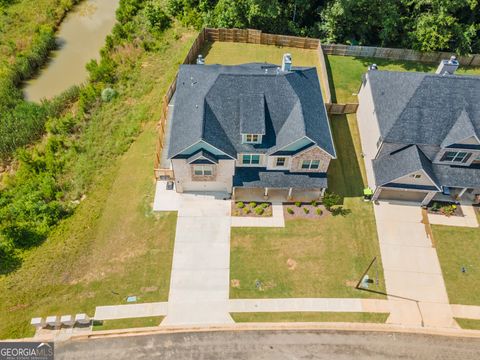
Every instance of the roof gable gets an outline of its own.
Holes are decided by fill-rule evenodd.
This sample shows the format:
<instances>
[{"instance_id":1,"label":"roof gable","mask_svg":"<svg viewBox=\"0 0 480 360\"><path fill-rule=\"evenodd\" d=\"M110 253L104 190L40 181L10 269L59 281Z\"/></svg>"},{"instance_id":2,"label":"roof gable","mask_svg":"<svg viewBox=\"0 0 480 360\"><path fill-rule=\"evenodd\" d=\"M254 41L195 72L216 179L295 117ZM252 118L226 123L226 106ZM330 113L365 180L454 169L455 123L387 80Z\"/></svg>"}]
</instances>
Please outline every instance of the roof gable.
<instances>
[{"instance_id":1,"label":"roof gable","mask_svg":"<svg viewBox=\"0 0 480 360\"><path fill-rule=\"evenodd\" d=\"M472 138L476 138L478 145L478 138L475 129L469 116L464 108L457 120L453 124L444 140L440 146L444 148L450 145L455 144L459 144L465 142L465 140Z\"/></svg>"}]
</instances>

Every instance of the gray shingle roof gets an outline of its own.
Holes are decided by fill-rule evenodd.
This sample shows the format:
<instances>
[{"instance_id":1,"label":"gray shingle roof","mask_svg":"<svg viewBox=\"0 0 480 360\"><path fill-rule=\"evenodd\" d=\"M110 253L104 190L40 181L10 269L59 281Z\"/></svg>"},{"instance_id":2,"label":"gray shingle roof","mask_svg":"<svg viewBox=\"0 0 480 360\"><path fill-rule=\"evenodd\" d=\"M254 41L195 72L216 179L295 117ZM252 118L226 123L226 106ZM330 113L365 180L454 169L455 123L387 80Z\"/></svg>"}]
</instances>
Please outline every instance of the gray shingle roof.
<instances>
[{"instance_id":1,"label":"gray shingle roof","mask_svg":"<svg viewBox=\"0 0 480 360\"><path fill-rule=\"evenodd\" d=\"M315 68L294 68L289 72L278 72L275 65L255 63L235 66L207 65L181 65L177 80L177 85L172 120L171 140L169 147L169 159L201 139L233 157L242 152L271 153L305 136L309 137L328 153L335 157L335 150ZM257 125L249 122L256 117L241 114L246 111L246 101L253 98L257 107L258 94L263 94L264 102L263 126L266 131L261 144L241 144L241 124L249 128L253 128ZM249 119L241 122L242 116Z\"/></svg>"},{"instance_id":2,"label":"gray shingle roof","mask_svg":"<svg viewBox=\"0 0 480 360\"><path fill-rule=\"evenodd\" d=\"M420 170L423 170L430 177L437 187L440 185L437 180L430 161L416 145L411 145L399 151L372 161L377 186L381 186L391 182L397 179Z\"/></svg>"},{"instance_id":3,"label":"gray shingle roof","mask_svg":"<svg viewBox=\"0 0 480 360\"><path fill-rule=\"evenodd\" d=\"M451 128L441 145L444 148L450 145L458 143L476 134L476 132L472 122L468 114L465 109L464 109L456 121Z\"/></svg>"},{"instance_id":4,"label":"gray shingle roof","mask_svg":"<svg viewBox=\"0 0 480 360\"><path fill-rule=\"evenodd\" d=\"M422 144L441 145L449 134L455 138L462 136L471 131L471 136L480 134L480 76L474 76L440 75L415 72L398 72L373 70L368 72L368 79L370 83L381 135L384 141L411 144ZM471 127L467 129L463 126L467 117L471 120Z\"/></svg>"},{"instance_id":5,"label":"gray shingle roof","mask_svg":"<svg viewBox=\"0 0 480 360\"><path fill-rule=\"evenodd\" d=\"M214 155L207 151L203 150L199 150L193 154L187 159L187 163L193 163L198 160L202 160L204 159L211 163L218 163L218 160Z\"/></svg>"},{"instance_id":6,"label":"gray shingle roof","mask_svg":"<svg viewBox=\"0 0 480 360\"><path fill-rule=\"evenodd\" d=\"M437 178L439 182L442 186L464 188L480 188L480 166L474 167L476 166L467 167L469 168L459 166L451 165L443 165L433 164L433 169Z\"/></svg>"},{"instance_id":7,"label":"gray shingle roof","mask_svg":"<svg viewBox=\"0 0 480 360\"><path fill-rule=\"evenodd\" d=\"M240 94L240 107L239 111L240 119L240 134L258 134L265 135L265 103L263 94L252 94Z\"/></svg>"},{"instance_id":8,"label":"gray shingle roof","mask_svg":"<svg viewBox=\"0 0 480 360\"><path fill-rule=\"evenodd\" d=\"M323 188L327 188L327 177L325 173L292 173L285 171L274 171L256 167L239 167L235 169L235 174L233 178L233 186L237 187L256 188L260 187L283 188L310 189Z\"/></svg>"}]
</instances>

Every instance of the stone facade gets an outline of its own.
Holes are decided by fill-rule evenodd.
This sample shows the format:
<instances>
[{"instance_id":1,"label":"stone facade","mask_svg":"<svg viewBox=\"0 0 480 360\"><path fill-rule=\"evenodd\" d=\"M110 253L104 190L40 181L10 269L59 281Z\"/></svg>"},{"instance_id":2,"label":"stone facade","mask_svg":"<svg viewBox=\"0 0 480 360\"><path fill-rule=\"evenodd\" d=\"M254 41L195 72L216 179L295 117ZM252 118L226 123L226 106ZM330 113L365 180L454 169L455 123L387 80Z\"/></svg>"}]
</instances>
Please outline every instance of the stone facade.
<instances>
[{"instance_id":1,"label":"stone facade","mask_svg":"<svg viewBox=\"0 0 480 360\"><path fill-rule=\"evenodd\" d=\"M331 157L324 151L317 146L306 150L292 157L290 172L327 172L329 164ZM319 169L302 169L302 162L305 160L320 160Z\"/></svg>"}]
</instances>

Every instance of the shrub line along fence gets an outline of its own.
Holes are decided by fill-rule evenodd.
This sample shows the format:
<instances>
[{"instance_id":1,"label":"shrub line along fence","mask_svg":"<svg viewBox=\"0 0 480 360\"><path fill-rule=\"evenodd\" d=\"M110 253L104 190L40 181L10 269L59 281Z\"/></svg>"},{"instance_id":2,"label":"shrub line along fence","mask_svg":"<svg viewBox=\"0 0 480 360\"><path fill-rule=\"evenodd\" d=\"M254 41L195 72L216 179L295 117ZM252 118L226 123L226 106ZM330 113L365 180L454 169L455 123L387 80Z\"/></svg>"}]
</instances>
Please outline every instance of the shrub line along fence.
<instances>
[{"instance_id":1,"label":"shrub line along fence","mask_svg":"<svg viewBox=\"0 0 480 360\"><path fill-rule=\"evenodd\" d=\"M380 58L384 59L417 61L424 63L437 63L443 59L447 59L454 54L446 52L439 52L423 53L418 51L406 49L363 46L355 46L335 44L322 44L319 39L263 33L261 30L245 29L203 28L199 33L182 64L194 64L206 41L235 42L281 46L317 50L321 74L320 78L322 82L326 109L329 114L342 114L355 113L359 104L342 104L332 103L331 90L328 78L328 74L324 55L335 55ZM157 141L154 165L154 174L157 179L162 176L173 178L173 170L160 168L161 160L161 154L164 144L164 136L166 128L168 105L175 91L177 75L175 77L162 100L161 118L158 124L159 134ZM458 56L459 63L466 66L480 66L480 53L466 56Z\"/></svg>"}]
</instances>

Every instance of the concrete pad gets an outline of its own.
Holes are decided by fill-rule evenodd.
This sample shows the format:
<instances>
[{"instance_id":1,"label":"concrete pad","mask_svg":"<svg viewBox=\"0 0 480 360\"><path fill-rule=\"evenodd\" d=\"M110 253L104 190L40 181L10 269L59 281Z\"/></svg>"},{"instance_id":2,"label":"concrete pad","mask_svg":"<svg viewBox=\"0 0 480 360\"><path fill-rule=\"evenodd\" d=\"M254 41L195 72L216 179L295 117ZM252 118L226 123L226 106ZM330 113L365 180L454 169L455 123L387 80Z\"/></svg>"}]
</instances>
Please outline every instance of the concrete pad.
<instances>
[{"instance_id":1,"label":"concrete pad","mask_svg":"<svg viewBox=\"0 0 480 360\"><path fill-rule=\"evenodd\" d=\"M229 245L221 242L214 242L207 247L204 243L193 243L183 247L177 247L174 252L174 258L175 260L172 267L175 269L185 269L183 270L191 269L202 270L216 268L229 270L229 256L225 256L226 252L230 250ZM205 261L205 259L213 259L216 261Z\"/></svg>"},{"instance_id":2,"label":"concrete pad","mask_svg":"<svg viewBox=\"0 0 480 360\"><path fill-rule=\"evenodd\" d=\"M214 301L227 301L229 294L229 270L228 269L210 269L206 270L194 269L185 270L181 269L173 269L172 274L169 299L169 303L186 302L205 301L209 300Z\"/></svg>"},{"instance_id":3,"label":"concrete pad","mask_svg":"<svg viewBox=\"0 0 480 360\"><path fill-rule=\"evenodd\" d=\"M390 300L390 314L386 322L388 324L400 325L404 326L413 327L419 327L423 326L423 322L421 314L418 306L416 302L412 301L396 300Z\"/></svg>"},{"instance_id":4,"label":"concrete pad","mask_svg":"<svg viewBox=\"0 0 480 360\"><path fill-rule=\"evenodd\" d=\"M231 220L227 217L202 217L201 221L196 217L189 217L179 216L177 222L175 244L180 243L197 243L210 244L219 242L228 244L230 236L230 228Z\"/></svg>"},{"instance_id":5,"label":"concrete pad","mask_svg":"<svg viewBox=\"0 0 480 360\"><path fill-rule=\"evenodd\" d=\"M384 202L380 201L379 203L374 205L375 216L378 221L386 220L390 220L398 222L402 222L415 223L421 224L422 216L421 207L417 205L413 205L406 203L405 204Z\"/></svg>"},{"instance_id":6,"label":"concrete pad","mask_svg":"<svg viewBox=\"0 0 480 360\"><path fill-rule=\"evenodd\" d=\"M458 324L457 324L453 318L453 313L449 304L442 304L434 303L420 302L419 305L424 324L425 327L440 328L459 328Z\"/></svg>"},{"instance_id":7,"label":"concrete pad","mask_svg":"<svg viewBox=\"0 0 480 360\"><path fill-rule=\"evenodd\" d=\"M362 309L363 312L380 313L389 313L391 310L391 306L390 301L386 300L376 299L361 299Z\"/></svg>"},{"instance_id":8,"label":"concrete pad","mask_svg":"<svg viewBox=\"0 0 480 360\"><path fill-rule=\"evenodd\" d=\"M202 325L233 324L234 322L228 311L228 306L226 301L212 302L213 301L205 302L199 301L195 303L179 303L169 307L168 314L166 318L162 322L160 326L183 325Z\"/></svg>"},{"instance_id":9,"label":"concrete pad","mask_svg":"<svg viewBox=\"0 0 480 360\"><path fill-rule=\"evenodd\" d=\"M379 241L383 244L400 245L411 247L432 247L431 241L427 236L425 230L425 224L413 223L404 224L406 223L390 220L378 220L377 223L378 232L382 234Z\"/></svg>"},{"instance_id":10,"label":"concrete pad","mask_svg":"<svg viewBox=\"0 0 480 360\"><path fill-rule=\"evenodd\" d=\"M400 245L390 245L382 244L381 247L382 259L385 270L415 272L425 274L431 274L442 275L441 269L435 249L423 247L408 247Z\"/></svg>"},{"instance_id":11,"label":"concrete pad","mask_svg":"<svg viewBox=\"0 0 480 360\"><path fill-rule=\"evenodd\" d=\"M442 275L440 274L425 274L416 272L398 271L384 270L387 292L390 299L396 299L400 297L412 300L430 302L444 303L448 305L448 299Z\"/></svg>"},{"instance_id":12,"label":"concrete pad","mask_svg":"<svg viewBox=\"0 0 480 360\"><path fill-rule=\"evenodd\" d=\"M157 181L156 186L155 196L153 206L153 211L178 211L180 205L181 195L174 190L176 189L168 190L166 188L167 181Z\"/></svg>"}]
</instances>

